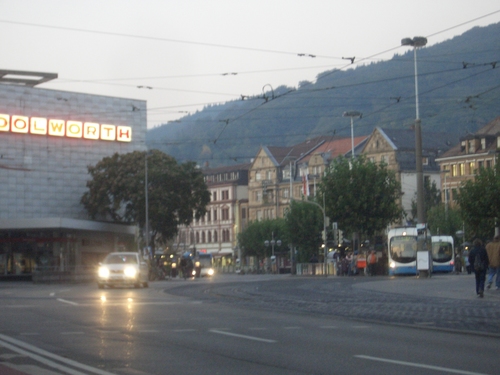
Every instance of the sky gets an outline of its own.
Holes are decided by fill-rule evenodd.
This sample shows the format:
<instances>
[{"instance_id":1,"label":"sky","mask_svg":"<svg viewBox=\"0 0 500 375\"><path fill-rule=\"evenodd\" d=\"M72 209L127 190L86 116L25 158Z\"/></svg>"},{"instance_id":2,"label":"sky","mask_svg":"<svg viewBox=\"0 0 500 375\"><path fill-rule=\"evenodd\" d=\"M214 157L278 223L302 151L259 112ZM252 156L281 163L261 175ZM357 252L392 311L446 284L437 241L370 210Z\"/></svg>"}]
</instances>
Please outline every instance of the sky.
<instances>
[{"instance_id":1,"label":"sky","mask_svg":"<svg viewBox=\"0 0 500 375\"><path fill-rule=\"evenodd\" d=\"M500 3L496 0L343 0L75 0L0 0L0 69L57 73L59 78L37 87L135 99L148 101L148 129L177 120L206 106L238 99L243 95L258 95L283 85L295 87L302 81L314 81L319 73L333 69L350 69L358 65L389 59L396 53L402 54L410 47L401 47L401 38L423 36L428 38L428 46L450 39L476 26L485 26L500 22ZM354 64L346 57L355 57Z\"/></svg>"}]
</instances>

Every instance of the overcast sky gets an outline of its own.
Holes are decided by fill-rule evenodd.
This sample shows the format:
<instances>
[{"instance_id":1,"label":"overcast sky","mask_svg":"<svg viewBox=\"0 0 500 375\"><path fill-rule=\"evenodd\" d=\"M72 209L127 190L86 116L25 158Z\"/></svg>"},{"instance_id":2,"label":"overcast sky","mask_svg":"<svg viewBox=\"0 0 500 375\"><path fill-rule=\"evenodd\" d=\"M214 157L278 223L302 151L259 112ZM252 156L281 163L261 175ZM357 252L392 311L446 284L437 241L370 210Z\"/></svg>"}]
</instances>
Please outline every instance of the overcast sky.
<instances>
[{"instance_id":1,"label":"overcast sky","mask_svg":"<svg viewBox=\"0 0 500 375\"><path fill-rule=\"evenodd\" d=\"M36 71L58 73L59 79L38 87L148 100L148 128L172 121L201 109L205 105L237 99L242 95L259 95L264 87L286 85L296 87L301 80L313 81L318 73L335 68L348 68L349 61L341 57L356 57L355 62L364 63L390 58L396 53L403 53L407 47L399 47L403 37L426 36L431 46L474 28L500 22L500 2L494 0L266 0L0 0L0 69Z\"/></svg>"}]
</instances>

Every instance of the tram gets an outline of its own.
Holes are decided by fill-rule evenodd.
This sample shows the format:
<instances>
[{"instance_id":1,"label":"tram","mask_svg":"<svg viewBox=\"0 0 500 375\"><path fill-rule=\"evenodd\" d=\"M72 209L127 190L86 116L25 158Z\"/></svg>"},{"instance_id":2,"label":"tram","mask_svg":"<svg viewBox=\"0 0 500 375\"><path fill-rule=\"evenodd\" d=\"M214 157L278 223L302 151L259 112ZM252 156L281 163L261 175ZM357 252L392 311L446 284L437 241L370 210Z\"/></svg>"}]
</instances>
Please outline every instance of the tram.
<instances>
[{"instance_id":1,"label":"tram","mask_svg":"<svg viewBox=\"0 0 500 375\"><path fill-rule=\"evenodd\" d=\"M454 246L454 241L452 236L440 236L436 235L431 237L432 245L432 250L433 272L453 272L454 270L455 251Z\"/></svg>"},{"instance_id":2,"label":"tram","mask_svg":"<svg viewBox=\"0 0 500 375\"><path fill-rule=\"evenodd\" d=\"M424 238L429 249L431 244L430 242L431 238L429 230L415 227L401 227L390 229L388 233L388 251L389 275L417 275L417 252L419 236L424 236Z\"/></svg>"}]
</instances>

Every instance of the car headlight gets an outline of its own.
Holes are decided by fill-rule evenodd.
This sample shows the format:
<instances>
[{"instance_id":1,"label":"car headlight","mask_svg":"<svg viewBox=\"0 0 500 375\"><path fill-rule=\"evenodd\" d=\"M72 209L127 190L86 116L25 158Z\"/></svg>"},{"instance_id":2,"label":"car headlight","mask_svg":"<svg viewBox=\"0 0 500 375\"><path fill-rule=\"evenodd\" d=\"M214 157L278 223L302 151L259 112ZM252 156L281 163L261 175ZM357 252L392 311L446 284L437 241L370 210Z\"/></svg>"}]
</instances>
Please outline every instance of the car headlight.
<instances>
[{"instance_id":1,"label":"car headlight","mask_svg":"<svg viewBox=\"0 0 500 375\"><path fill-rule=\"evenodd\" d=\"M214 271L211 267L208 271L208 275L212 276L214 273Z\"/></svg>"},{"instance_id":2,"label":"car headlight","mask_svg":"<svg viewBox=\"0 0 500 375\"><path fill-rule=\"evenodd\" d=\"M127 277L132 278L136 277L137 272L136 268L128 266L129 267L125 267L124 271L124 275Z\"/></svg>"},{"instance_id":3,"label":"car headlight","mask_svg":"<svg viewBox=\"0 0 500 375\"><path fill-rule=\"evenodd\" d=\"M99 267L98 272L98 276L102 278L108 278L110 273L108 268L106 267Z\"/></svg>"},{"instance_id":4,"label":"car headlight","mask_svg":"<svg viewBox=\"0 0 500 375\"><path fill-rule=\"evenodd\" d=\"M394 261L392 261L389 263L389 267L391 268L395 268L396 265Z\"/></svg>"},{"instance_id":5,"label":"car headlight","mask_svg":"<svg viewBox=\"0 0 500 375\"><path fill-rule=\"evenodd\" d=\"M193 276L197 275L196 274L196 270L193 270L192 273Z\"/></svg>"}]
</instances>

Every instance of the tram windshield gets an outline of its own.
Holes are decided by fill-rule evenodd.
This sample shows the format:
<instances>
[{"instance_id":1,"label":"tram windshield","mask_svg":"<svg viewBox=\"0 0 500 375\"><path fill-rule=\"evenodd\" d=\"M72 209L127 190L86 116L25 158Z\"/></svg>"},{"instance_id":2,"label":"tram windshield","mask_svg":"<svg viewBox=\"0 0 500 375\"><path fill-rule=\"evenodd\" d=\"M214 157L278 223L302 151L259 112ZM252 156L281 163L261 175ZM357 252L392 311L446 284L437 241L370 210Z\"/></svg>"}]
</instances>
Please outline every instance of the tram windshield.
<instances>
[{"instance_id":1,"label":"tram windshield","mask_svg":"<svg viewBox=\"0 0 500 375\"><path fill-rule=\"evenodd\" d=\"M442 263L448 262L452 260L453 254L453 247L451 243L449 242L445 242L441 241L439 242L433 242L432 245L432 257L434 261Z\"/></svg>"},{"instance_id":2,"label":"tram windshield","mask_svg":"<svg viewBox=\"0 0 500 375\"><path fill-rule=\"evenodd\" d=\"M390 239L390 255L391 259L397 262L402 263L408 263L412 262L416 260L417 246L417 236L395 236Z\"/></svg>"}]
</instances>

